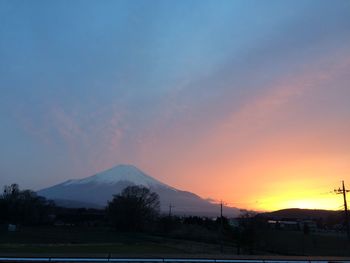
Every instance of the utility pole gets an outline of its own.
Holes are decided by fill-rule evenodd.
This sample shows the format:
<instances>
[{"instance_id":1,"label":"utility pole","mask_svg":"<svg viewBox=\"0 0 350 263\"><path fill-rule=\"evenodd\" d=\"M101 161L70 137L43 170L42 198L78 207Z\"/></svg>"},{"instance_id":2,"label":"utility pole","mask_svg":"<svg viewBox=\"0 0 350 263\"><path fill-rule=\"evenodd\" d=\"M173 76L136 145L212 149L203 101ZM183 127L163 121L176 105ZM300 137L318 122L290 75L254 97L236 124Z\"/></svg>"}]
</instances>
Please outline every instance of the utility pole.
<instances>
[{"instance_id":1,"label":"utility pole","mask_svg":"<svg viewBox=\"0 0 350 263\"><path fill-rule=\"evenodd\" d=\"M223 203L221 200L220 207L220 252L223 253Z\"/></svg>"},{"instance_id":2,"label":"utility pole","mask_svg":"<svg viewBox=\"0 0 350 263\"><path fill-rule=\"evenodd\" d=\"M347 232L348 239L350 240L350 232L349 219L349 215L347 205L346 192L348 191L345 189L345 185L343 180L342 183L342 188L344 203L345 217L345 221Z\"/></svg>"},{"instance_id":3,"label":"utility pole","mask_svg":"<svg viewBox=\"0 0 350 263\"><path fill-rule=\"evenodd\" d=\"M172 215L172 208L175 207L171 205L173 204L169 204L169 219Z\"/></svg>"},{"instance_id":4,"label":"utility pole","mask_svg":"<svg viewBox=\"0 0 350 263\"><path fill-rule=\"evenodd\" d=\"M350 231L349 218L349 214L347 204L346 193L349 192L350 192L350 190L348 190L345 188L345 184L343 180L342 182L342 189L340 188L334 190L335 193L338 194L342 194L343 196L344 204L345 218L345 222L347 234L348 240L350 240Z\"/></svg>"}]
</instances>

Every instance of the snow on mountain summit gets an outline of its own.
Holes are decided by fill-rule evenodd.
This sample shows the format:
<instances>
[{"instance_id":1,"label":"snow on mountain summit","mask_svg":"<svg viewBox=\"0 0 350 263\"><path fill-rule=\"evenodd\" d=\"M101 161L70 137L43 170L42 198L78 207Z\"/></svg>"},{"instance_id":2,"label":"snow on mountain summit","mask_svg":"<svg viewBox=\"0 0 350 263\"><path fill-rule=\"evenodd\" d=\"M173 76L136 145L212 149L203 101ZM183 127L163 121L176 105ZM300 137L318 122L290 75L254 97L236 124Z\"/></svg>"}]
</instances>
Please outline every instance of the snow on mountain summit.
<instances>
[{"instance_id":1,"label":"snow on mountain summit","mask_svg":"<svg viewBox=\"0 0 350 263\"><path fill-rule=\"evenodd\" d=\"M159 181L144 173L136 167L131 165L119 165L110 169L86 178L80 179L70 180L62 184L65 186L70 185L78 185L91 183L98 184L115 184L119 182L130 182L136 185L142 185L146 187L150 187L159 185L164 186L168 188L173 188Z\"/></svg>"}]
</instances>

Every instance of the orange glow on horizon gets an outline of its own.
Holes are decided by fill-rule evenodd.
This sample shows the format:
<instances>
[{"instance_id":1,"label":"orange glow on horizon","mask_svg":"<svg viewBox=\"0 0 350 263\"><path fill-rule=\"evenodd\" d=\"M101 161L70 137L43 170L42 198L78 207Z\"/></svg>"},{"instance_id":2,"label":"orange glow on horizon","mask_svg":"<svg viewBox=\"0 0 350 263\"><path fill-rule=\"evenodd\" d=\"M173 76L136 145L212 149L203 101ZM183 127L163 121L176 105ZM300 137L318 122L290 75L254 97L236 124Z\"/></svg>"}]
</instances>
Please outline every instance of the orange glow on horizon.
<instances>
[{"instance_id":1,"label":"orange glow on horizon","mask_svg":"<svg viewBox=\"0 0 350 263\"><path fill-rule=\"evenodd\" d=\"M280 193L282 194L263 198L257 203L256 210L271 211L289 208L312 209L337 210L342 209L341 205L342 201L341 197L331 193L323 195L322 194L313 196L307 195L303 196L303 195L297 196L299 195L288 192L286 193Z\"/></svg>"},{"instance_id":2,"label":"orange glow on horizon","mask_svg":"<svg viewBox=\"0 0 350 263\"><path fill-rule=\"evenodd\" d=\"M263 176L255 178L254 186L251 191L245 192L248 188L245 188L232 198L234 200L240 200L241 206L238 201L237 206L259 211L271 211L290 208L313 209L338 210L343 209L343 197L334 193L332 189L340 187L340 181L329 176L333 168L332 162L326 163L319 161L315 163L306 159L299 163L295 162L291 162L287 165L294 168L280 168L271 166L267 163L265 167L259 165L250 172L257 174L260 168L260 172ZM250 185L248 179L246 184ZM283 173L283 177L278 175Z\"/></svg>"}]
</instances>

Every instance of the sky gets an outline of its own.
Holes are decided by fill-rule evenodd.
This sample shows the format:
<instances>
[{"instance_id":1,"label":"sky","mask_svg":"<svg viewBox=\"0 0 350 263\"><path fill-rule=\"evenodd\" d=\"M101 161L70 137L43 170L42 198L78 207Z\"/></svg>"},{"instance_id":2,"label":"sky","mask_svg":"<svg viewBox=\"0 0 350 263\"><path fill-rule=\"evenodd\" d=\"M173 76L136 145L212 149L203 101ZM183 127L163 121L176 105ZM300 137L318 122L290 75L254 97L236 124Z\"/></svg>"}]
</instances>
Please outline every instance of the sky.
<instances>
[{"instance_id":1,"label":"sky","mask_svg":"<svg viewBox=\"0 0 350 263\"><path fill-rule=\"evenodd\" d=\"M341 209L342 198L330 192L340 186L342 179L350 186L350 0L262 1L203 0L73 1L32 1L0 0L0 185L17 182L21 187L37 190L69 179L86 177L120 164L132 164L154 177L177 188L194 192L203 197L222 201L231 206L259 210L271 210L290 207L308 208Z\"/></svg>"}]
</instances>

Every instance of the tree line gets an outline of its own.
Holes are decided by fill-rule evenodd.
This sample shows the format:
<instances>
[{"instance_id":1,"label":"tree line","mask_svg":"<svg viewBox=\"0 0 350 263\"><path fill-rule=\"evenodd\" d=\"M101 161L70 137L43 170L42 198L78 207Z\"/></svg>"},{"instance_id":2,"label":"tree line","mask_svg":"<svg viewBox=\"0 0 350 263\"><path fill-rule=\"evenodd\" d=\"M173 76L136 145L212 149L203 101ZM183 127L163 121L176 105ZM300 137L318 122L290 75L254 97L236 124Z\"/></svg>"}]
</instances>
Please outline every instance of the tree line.
<instances>
[{"instance_id":1,"label":"tree line","mask_svg":"<svg viewBox=\"0 0 350 263\"><path fill-rule=\"evenodd\" d=\"M2 194L0 194L0 223L4 224L35 225L48 224L59 221L63 224L83 224L87 222L92 222L109 225L117 230L124 231L133 231L138 232L146 231L151 228L156 224L160 225L161 229L179 224L204 226L210 229L215 228L216 224L212 219L196 217L185 217L167 216L161 215L160 208L160 200L158 194L145 187L139 186L131 186L127 187L120 193L113 196L112 200L109 201L105 209L68 208L56 206L54 202L38 195L33 190L21 190L17 184L13 184L4 186Z\"/></svg>"},{"instance_id":2,"label":"tree line","mask_svg":"<svg viewBox=\"0 0 350 263\"><path fill-rule=\"evenodd\" d=\"M251 253L258 249L275 252L285 251L278 245L289 239L289 235L300 235L306 240L311 238L307 226L298 234L279 229L278 224L272 229L268 222L269 217L262 216L246 213L237 219L238 225L232 227L226 217L209 218L194 216L187 216L183 217L161 214L159 196L147 188L139 186L128 186L120 193L113 196L104 209L68 208L56 206L54 202L38 195L32 190L21 190L16 183L5 187L0 195L0 225L13 224L19 226L39 226L44 225L49 226L82 227L80 226L108 228L107 231L143 233L165 237L221 244L234 244L238 255L241 251ZM318 225L324 228L333 222L341 222L336 213L334 220L318 221ZM269 235L277 235L280 241L271 245Z\"/></svg>"},{"instance_id":3,"label":"tree line","mask_svg":"<svg viewBox=\"0 0 350 263\"><path fill-rule=\"evenodd\" d=\"M21 190L17 184L13 184L5 187L0 197L0 224L15 224L21 226L58 225L69 226L98 226L109 227L115 231L136 232L141 232L176 238L218 243L222 240L229 242L238 237L239 233L229 225L228 219L224 217L215 219L202 217L192 216L180 217L176 216L162 215L160 211L160 200L158 194L142 186L131 186L127 187L119 194L114 195L112 199L108 203L105 209L67 208L55 206L54 202L37 195L34 191L28 190Z\"/></svg>"},{"instance_id":4,"label":"tree line","mask_svg":"<svg viewBox=\"0 0 350 263\"><path fill-rule=\"evenodd\" d=\"M7 186L5 186L2 194L0 197L0 222L5 223L17 224L26 225L37 225L48 224L50 221L50 214L52 214L55 206L54 202L50 201L43 197L37 195L34 191L30 190L20 190L18 184L14 184Z\"/></svg>"}]
</instances>

